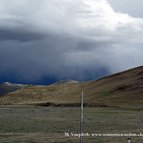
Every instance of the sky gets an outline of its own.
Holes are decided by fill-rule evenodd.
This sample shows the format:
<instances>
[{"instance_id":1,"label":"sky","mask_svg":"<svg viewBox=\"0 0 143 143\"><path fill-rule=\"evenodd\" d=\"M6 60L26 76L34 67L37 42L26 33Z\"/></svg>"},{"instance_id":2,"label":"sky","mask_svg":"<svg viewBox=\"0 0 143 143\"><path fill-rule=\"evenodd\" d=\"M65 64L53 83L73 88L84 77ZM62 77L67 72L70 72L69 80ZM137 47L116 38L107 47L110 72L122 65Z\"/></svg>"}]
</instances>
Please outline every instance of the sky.
<instances>
[{"instance_id":1,"label":"sky","mask_svg":"<svg viewBox=\"0 0 143 143\"><path fill-rule=\"evenodd\" d=\"M0 0L0 83L6 81L18 83L47 84L61 80L70 79L82 81L87 80L95 80L105 76L143 65L143 0L65 0L11 0Z\"/></svg>"}]
</instances>

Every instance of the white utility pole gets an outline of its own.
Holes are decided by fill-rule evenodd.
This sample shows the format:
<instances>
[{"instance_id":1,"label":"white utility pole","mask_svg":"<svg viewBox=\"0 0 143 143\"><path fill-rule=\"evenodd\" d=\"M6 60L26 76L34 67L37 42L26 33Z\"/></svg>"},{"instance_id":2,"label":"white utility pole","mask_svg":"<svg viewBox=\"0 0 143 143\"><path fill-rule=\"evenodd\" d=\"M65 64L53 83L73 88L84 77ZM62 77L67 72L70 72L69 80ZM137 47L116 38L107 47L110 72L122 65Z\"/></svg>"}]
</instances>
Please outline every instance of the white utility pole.
<instances>
[{"instance_id":1,"label":"white utility pole","mask_svg":"<svg viewBox=\"0 0 143 143\"><path fill-rule=\"evenodd\" d=\"M80 120L80 143L83 143L83 92L82 90L81 99L81 107Z\"/></svg>"},{"instance_id":2,"label":"white utility pole","mask_svg":"<svg viewBox=\"0 0 143 143\"><path fill-rule=\"evenodd\" d=\"M131 138L128 138L128 143L131 143Z\"/></svg>"}]
</instances>

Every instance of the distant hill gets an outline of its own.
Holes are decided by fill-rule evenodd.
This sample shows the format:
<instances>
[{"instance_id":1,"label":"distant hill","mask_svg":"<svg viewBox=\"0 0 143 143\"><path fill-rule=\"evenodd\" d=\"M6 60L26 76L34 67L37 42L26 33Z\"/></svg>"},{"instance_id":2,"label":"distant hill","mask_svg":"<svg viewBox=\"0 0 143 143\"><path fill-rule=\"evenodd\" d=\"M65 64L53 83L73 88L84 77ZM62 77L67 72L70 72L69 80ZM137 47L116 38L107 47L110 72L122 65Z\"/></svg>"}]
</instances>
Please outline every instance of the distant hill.
<instances>
[{"instance_id":1,"label":"distant hill","mask_svg":"<svg viewBox=\"0 0 143 143\"><path fill-rule=\"evenodd\" d=\"M5 82L1 84L0 85L0 96L4 95L17 90L22 88L26 86L27 85L18 84L14 84L9 82Z\"/></svg>"},{"instance_id":2,"label":"distant hill","mask_svg":"<svg viewBox=\"0 0 143 143\"><path fill-rule=\"evenodd\" d=\"M51 84L54 85L64 84L75 83L79 83L79 81L72 80L68 79L69 80L64 80Z\"/></svg>"},{"instance_id":3,"label":"distant hill","mask_svg":"<svg viewBox=\"0 0 143 143\"><path fill-rule=\"evenodd\" d=\"M60 82L46 86L39 85L41 86L33 85L25 86L12 92L7 93L3 96L0 97L0 104L28 104L46 106L52 105L53 106L79 106L80 101L80 97L81 91L84 91L84 101L85 105L90 106L118 106L143 107L143 66L142 66L140 67L139 67L122 72L94 81L79 82L70 80Z\"/></svg>"}]
</instances>

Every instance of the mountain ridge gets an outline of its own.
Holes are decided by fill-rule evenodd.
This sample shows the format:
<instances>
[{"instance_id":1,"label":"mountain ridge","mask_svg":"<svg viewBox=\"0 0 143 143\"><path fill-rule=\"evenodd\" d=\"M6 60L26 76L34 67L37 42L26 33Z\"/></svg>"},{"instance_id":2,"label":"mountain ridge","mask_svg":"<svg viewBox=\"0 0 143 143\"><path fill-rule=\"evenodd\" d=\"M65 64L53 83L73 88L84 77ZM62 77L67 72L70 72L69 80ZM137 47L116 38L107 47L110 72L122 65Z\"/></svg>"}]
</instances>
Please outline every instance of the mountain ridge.
<instances>
[{"instance_id":1,"label":"mountain ridge","mask_svg":"<svg viewBox=\"0 0 143 143\"><path fill-rule=\"evenodd\" d=\"M84 91L85 96L84 99L85 105L90 106L101 106L99 107L106 106L131 106L129 107L136 106L142 106L143 104L143 66L142 66L135 68L108 76L95 81L91 81L79 82L71 80L62 81L58 83L47 85L41 86L43 85L37 86L39 85L29 85L8 93L4 95L4 96L0 98L0 104L3 105L26 105L55 106L60 106L64 105L69 106L75 106L79 105L80 101L80 97L81 91Z\"/></svg>"}]
</instances>

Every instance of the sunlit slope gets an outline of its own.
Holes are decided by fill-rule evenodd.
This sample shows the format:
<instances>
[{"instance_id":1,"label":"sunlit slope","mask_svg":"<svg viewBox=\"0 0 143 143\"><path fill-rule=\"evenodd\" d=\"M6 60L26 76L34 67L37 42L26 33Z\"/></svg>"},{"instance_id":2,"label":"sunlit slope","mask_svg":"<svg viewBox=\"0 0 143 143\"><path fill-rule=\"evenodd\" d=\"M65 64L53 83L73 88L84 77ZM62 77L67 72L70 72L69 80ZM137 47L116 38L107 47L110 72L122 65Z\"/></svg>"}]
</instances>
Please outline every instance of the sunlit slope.
<instances>
[{"instance_id":1,"label":"sunlit slope","mask_svg":"<svg viewBox=\"0 0 143 143\"><path fill-rule=\"evenodd\" d=\"M61 83L57 83L47 86L41 86L43 85L37 86L31 85L21 89L14 92L12 92L2 97L1 98L1 104L26 104L46 102L61 103L66 103L71 102L69 103L79 102L79 96L81 84L77 82L59 82Z\"/></svg>"},{"instance_id":2,"label":"sunlit slope","mask_svg":"<svg viewBox=\"0 0 143 143\"><path fill-rule=\"evenodd\" d=\"M68 106L68 105L72 106L77 105L80 101L80 97L81 91L84 91L84 103L85 103L89 106L143 106L143 67L139 67L130 70L112 75L101 79L96 81L79 82L73 81L66 81L57 83L47 86L38 86L30 85L21 89L17 90L6 95L0 98L0 103L3 104L28 104L49 105L64 105Z\"/></svg>"}]
</instances>

